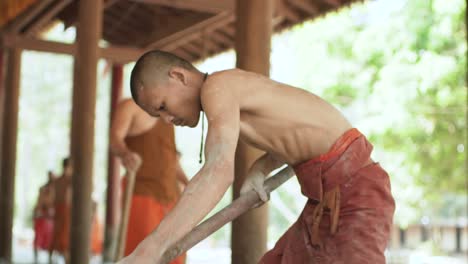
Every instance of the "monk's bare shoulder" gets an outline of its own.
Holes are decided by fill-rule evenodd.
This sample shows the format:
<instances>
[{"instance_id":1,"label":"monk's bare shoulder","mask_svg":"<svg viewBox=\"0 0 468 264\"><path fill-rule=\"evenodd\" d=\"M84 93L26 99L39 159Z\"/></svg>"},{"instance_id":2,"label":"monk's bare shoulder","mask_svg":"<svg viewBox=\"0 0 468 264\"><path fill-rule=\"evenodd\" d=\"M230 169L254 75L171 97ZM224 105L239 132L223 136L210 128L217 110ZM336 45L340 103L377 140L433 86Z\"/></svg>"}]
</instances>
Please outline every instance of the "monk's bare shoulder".
<instances>
[{"instance_id":1,"label":"monk's bare shoulder","mask_svg":"<svg viewBox=\"0 0 468 264\"><path fill-rule=\"evenodd\" d=\"M233 92L233 81L238 73L236 69L230 69L232 70L227 70L215 72L209 75L204 84L201 90L201 94L200 94L202 105L214 103L221 103L228 100L236 100L235 95Z\"/></svg>"},{"instance_id":2,"label":"monk's bare shoulder","mask_svg":"<svg viewBox=\"0 0 468 264\"><path fill-rule=\"evenodd\" d=\"M127 99L124 99L118 103L118 107L116 108L120 109L125 112L130 111L134 112L134 111L138 110L138 106L134 101L134 100L130 98L125 98Z\"/></svg>"}]
</instances>

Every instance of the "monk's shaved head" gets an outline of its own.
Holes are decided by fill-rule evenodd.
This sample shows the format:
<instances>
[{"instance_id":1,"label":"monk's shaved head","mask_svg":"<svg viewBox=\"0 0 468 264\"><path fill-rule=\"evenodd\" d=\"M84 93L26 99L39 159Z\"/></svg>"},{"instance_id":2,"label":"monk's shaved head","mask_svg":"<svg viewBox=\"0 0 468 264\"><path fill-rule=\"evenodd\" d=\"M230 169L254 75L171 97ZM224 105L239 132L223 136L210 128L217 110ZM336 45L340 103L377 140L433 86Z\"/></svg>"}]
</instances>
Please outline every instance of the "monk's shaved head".
<instances>
[{"instance_id":1,"label":"monk's shaved head","mask_svg":"<svg viewBox=\"0 0 468 264\"><path fill-rule=\"evenodd\" d=\"M161 83L167 81L169 71L174 67L178 67L186 69L190 71L197 71L197 69L189 62L177 56L170 53L158 50L154 50L146 53L138 59L131 73L130 82L131 94L133 99L137 102L139 89L143 88L151 84Z\"/></svg>"}]
</instances>

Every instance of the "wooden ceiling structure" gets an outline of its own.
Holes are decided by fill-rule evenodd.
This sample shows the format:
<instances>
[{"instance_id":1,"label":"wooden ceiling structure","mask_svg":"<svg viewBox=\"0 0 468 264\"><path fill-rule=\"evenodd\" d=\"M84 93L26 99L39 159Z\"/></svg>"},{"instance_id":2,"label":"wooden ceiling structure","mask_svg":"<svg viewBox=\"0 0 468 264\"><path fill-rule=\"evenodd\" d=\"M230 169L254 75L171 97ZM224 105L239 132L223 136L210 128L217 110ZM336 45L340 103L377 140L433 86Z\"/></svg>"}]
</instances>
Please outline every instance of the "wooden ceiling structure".
<instances>
[{"instance_id":1,"label":"wooden ceiling structure","mask_svg":"<svg viewBox=\"0 0 468 264\"><path fill-rule=\"evenodd\" d=\"M117 102L122 85L122 65L135 60L145 51L155 49L165 50L193 62L198 61L235 47L237 56L237 67L265 75L269 74L271 34L338 9L360 0L2 0L0 6L0 114L3 118L0 122L1 145L0 210L4 214L0 219L0 258L11 259L11 251L17 130L18 122L21 58L21 50L31 50L71 55L75 58L70 152L74 162L75 172L72 178L73 199L72 204L71 243L71 263L84 264L88 262L90 216L94 143L94 121L96 94L96 81L97 59L103 58L111 62L113 66L111 113ZM234 263L250 264L256 262L266 248L266 223L268 218L266 208L259 208L254 215L240 217L233 225L232 255ZM241 180L254 160L261 153L239 144L236 155L236 181L234 185L234 196L238 195ZM117 198L118 178L111 170L116 165L109 160L108 192L106 214L106 233L115 223L112 216L116 213L108 209L120 206ZM62 22L67 27L77 27L77 37L73 44L42 39L42 33L58 22Z\"/></svg>"},{"instance_id":2,"label":"wooden ceiling structure","mask_svg":"<svg viewBox=\"0 0 468 264\"><path fill-rule=\"evenodd\" d=\"M197 61L224 51L234 46L235 33L235 0L106 0L104 4L102 36L101 56L112 61L123 63L133 61L146 50L159 49L171 52L190 61ZM42 40L40 34L57 21L62 21L67 28L77 25L78 0L10 0L4 2L4 10L13 10L8 13L0 14L0 37L4 46L49 52L71 54L75 53L75 45ZM275 9L273 21L273 30L277 32L307 20L312 19L356 1L357 0L270 0L275 2Z\"/></svg>"}]
</instances>

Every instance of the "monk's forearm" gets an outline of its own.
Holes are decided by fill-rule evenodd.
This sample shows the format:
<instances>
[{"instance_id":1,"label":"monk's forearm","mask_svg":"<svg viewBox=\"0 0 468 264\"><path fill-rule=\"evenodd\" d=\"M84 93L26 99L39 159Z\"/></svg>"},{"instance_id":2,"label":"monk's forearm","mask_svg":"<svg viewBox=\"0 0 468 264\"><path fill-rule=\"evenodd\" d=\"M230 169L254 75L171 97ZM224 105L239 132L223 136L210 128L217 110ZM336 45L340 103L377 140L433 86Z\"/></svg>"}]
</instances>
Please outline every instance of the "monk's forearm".
<instances>
[{"instance_id":1,"label":"monk's forearm","mask_svg":"<svg viewBox=\"0 0 468 264\"><path fill-rule=\"evenodd\" d=\"M163 254L167 249L181 239L195 227L215 206L219 202L226 191L232 183L233 177L226 177L226 175L216 175L216 170L207 171L202 170L190 181L177 204L174 208L161 223L145 242L144 248L152 248L156 251L152 252L156 258Z\"/></svg>"},{"instance_id":2,"label":"monk's forearm","mask_svg":"<svg viewBox=\"0 0 468 264\"><path fill-rule=\"evenodd\" d=\"M266 153L254 162L251 169L252 171L256 171L260 172L266 177L274 170L284 165L284 162L278 160L272 157L271 154Z\"/></svg>"},{"instance_id":3,"label":"monk's forearm","mask_svg":"<svg viewBox=\"0 0 468 264\"><path fill-rule=\"evenodd\" d=\"M130 151L127 146L124 140L115 136L112 136L111 139L110 145L110 149L112 153L113 154L120 157L126 153Z\"/></svg>"}]
</instances>

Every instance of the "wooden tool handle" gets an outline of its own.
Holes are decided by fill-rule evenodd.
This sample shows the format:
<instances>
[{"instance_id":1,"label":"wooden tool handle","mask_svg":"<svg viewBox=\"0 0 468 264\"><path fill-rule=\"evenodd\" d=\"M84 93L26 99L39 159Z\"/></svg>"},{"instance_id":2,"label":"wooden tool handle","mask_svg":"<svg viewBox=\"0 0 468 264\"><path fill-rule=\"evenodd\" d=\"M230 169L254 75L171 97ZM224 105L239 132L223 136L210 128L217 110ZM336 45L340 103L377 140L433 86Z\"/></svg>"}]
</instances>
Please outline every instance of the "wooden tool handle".
<instances>
[{"instance_id":1,"label":"wooden tool handle","mask_svg":"<svg viewBox=\"0 0 468 264\"><path fill-rule=\"evenodd\" d=\"M129 220L130 209L133 193L135 182L135 178L136 172L128 170L125 175L126 181L126 186L123 199L123 205L121 217L121 221L118 232L117 240L117 244L115 254L115 261L119 260L123 257L125 246L126 241L128 224Z\"/></svg>"},{"instance_id":2,"label":"wooden tool handle","mask_svg":"<svg viewBox=\"0 0 468 264\"><path fill-rule=\"evenodd\" d=\"M231 222L239 216L253 208L255 206L262 203L257 193L253 190L246 193L234 201L229 205L196 227L182 239L164 253L161 263L168 263L175 258L191 248L199 242L207 237L219 229L227 223ZM294 172L291 167L287 167L265 181L264 188L267 194L274 190L293 176Z\"/></svg>"}]
</instances>

